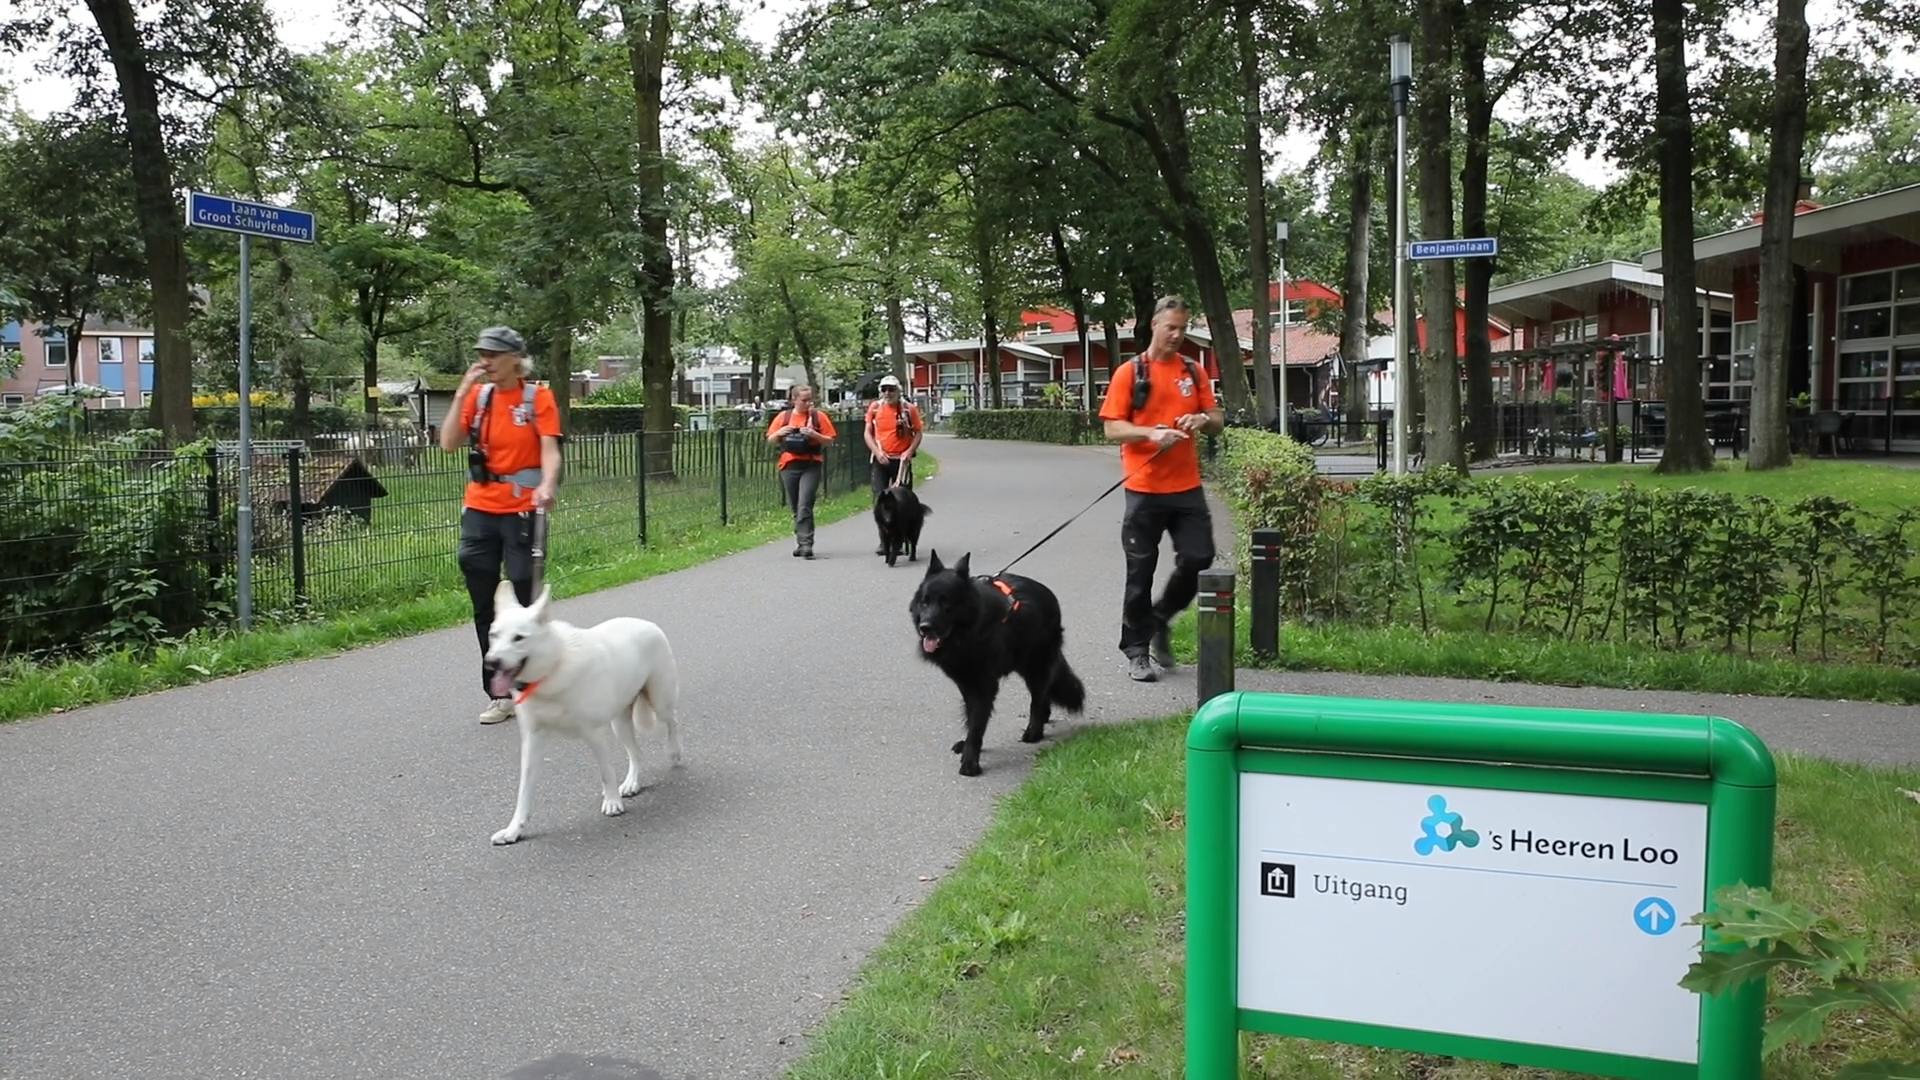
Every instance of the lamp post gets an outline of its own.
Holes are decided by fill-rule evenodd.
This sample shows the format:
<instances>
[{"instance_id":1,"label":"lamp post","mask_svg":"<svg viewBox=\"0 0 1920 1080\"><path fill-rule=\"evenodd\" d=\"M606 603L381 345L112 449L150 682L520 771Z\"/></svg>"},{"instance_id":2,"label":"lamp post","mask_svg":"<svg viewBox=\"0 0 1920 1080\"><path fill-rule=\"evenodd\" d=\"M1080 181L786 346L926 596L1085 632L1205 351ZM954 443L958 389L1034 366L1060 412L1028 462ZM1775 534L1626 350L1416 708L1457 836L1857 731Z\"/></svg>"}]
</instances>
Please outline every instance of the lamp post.
<instances>
[{"instance_id":1,"label":"lamp post","mask_svg":"<svg viewBox=\"0 0 1920 1080\"><path fill-rule=\"evenodd\" d=\"M1394 300L1394 427L1392 444L1393 474L1400 475L1407 471L1409 354L1412 329L1408 302L1407 221L1406 200L1407 114L1412 82L1412 45L1405 35L1396 34L1390 40L1390 99L1395 119L1395 149L1393 191L1395 199Z\"/></svg>"},{"instance_id":2,"label":"lamp post","mask_svg":"<svg viewBox=\"0 0 1920 1080\"><path fill-rule=\"evenodd\" d=\"M1281 433L1291 433L1291 427L1287 393L1286 347L1287 335L1286 331L1288 310L1286 260L1286 250L1290 232L1290 222L1281 218L1275 226L1278 277L1280 284L1280 325L1278 361L1278 387L1276 399L1277 418L1280 423Z\"/></svg>"}]
</instances>

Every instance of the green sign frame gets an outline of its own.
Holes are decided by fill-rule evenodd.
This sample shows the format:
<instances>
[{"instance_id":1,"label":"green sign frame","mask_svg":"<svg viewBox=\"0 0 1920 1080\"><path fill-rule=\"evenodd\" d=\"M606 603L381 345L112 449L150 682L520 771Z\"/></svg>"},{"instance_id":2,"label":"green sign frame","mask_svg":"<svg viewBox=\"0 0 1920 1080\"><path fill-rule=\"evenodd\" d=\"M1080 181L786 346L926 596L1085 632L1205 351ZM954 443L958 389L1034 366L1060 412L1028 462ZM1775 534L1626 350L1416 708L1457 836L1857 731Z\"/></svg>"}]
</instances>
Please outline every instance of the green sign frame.
<instances>
[{"instance_id":1,"label":"green sign frame","mask_svg":"<svg viewBox=\"0 0 1920 1080\"><path fill-rule=\"evenodd\" d=\"M1187 885L1186 1076L1191 1080L1220 1080L1239 1076L1241 1030L1647 1080L1749 1080L1760 1075L1765 986L1759 982L1700 999L1698 1064L1242 1009L1238 1005L1239 776L1248 772L1705 804L1707 810L1705 896L1728 884L1771 885L1777 773L1771 754L1758 737L1730 719L1711 717L1234 692L1212 698L1195 713L1187 735ZM1708 949L1733 949L1707 935Z\"/></svg>"}]
</instances>

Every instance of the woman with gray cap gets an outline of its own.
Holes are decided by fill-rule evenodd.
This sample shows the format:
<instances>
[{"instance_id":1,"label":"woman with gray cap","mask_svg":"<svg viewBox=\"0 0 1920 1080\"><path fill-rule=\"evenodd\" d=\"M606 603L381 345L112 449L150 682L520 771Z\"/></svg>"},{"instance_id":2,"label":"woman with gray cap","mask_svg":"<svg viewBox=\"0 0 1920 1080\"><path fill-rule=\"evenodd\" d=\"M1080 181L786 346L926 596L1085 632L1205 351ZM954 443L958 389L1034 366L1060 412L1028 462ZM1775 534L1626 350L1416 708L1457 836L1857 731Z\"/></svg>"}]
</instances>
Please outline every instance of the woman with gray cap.
<instances>
[{"instance_id":1,"label":"woman with gray cap","mask_svg":"<svg viewBox=\"0 0 1920 1080\"><path fill-rule=\"evenodd\" d=\"M561 467L560 422L551 390L528 381L532 366L522 336L507 326L484 329L475 342L476 360L454 392L457 421L442 424L440 446L451 453L470 441L469 478L464 499L458 559L470 593L478 639L484 657L494 613L494 597L503 567L522 605L533 603L533 510L553 507ZM482 724L500 723L514 715L511 699L489 697L489 704L479 717ZM481 677L483 690L489 681L483 662Z\"/></svg>"}]
</instances>

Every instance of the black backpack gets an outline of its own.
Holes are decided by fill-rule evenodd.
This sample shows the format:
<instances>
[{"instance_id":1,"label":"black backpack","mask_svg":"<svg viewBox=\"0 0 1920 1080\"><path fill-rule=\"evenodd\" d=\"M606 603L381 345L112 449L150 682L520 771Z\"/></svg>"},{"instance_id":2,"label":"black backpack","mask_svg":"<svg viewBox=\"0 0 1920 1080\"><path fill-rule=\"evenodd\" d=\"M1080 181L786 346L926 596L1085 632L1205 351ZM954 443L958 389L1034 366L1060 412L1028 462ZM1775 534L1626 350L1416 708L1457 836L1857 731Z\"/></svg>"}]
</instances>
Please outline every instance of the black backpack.
<instances>
[{"instance_id":1,"label":"black backpack","mask_svg":"<svg viewBox=\"0 0 1920 1080\"><path fill-rule=\"evenodd\" d=\"M1133 375L1131 409L1136 413L1142 409L1146 403L1150 388L1150 383L1147 373L1145 354L1135 355L1131 362L1133 366ZM1204 378L1204 374L1193 360L1183 354L1179 354L1185 364L1188 374L1197 387Z\"/></svg>"}]
</instances>

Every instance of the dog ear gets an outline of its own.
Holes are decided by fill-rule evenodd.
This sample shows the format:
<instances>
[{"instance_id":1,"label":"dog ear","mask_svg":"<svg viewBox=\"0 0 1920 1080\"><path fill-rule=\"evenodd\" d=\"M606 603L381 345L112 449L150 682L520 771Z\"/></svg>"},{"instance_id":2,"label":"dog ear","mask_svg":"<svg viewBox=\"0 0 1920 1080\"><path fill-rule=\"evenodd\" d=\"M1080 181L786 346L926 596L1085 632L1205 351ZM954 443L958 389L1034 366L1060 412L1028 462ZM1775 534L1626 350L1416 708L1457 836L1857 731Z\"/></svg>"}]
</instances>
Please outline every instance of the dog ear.
<instances>
[{"instance_id":1,"label":"dog ear","mask_svg":"<svg viewBox=\"0 0 1920 1080\"><path fill-rule=\"evenodd\" d=\"M496 587L494 600L496 611L501 611L520 606L511 580L503 578Z\"/></svg>"},{"instance_id":2,"label":"dog ear","mask_svg":"<svg viewBox=\"0 0 1920 1080\"><path fill-rule=\"evenodd\" d=\"M926 576L931 577L943 571L944 567L937 552L937 549L931 549Z\"/></svg>"},{"instance_id":3,"label":"dog ear","mask_svg":"<svg viewBox=\"0 0 1920 1080\"><path fill-rule=\"evenodd\" d=\"M550 587L543 584L541 590L530 607L537 622L544 623L549 621L550 615L549 607L550 603Z\"/></svg>"},{"instance_id":4,"label":"dog ear","mask_svg":"<svg viewBox=\"0 0 1920 1080\"><path fill-rule=\"evenodd\" d=\"M970 556L970 552L963 555L955 565L954 570L956 574L963 578L969 577Z\"/></svg>"}]
</instances>

